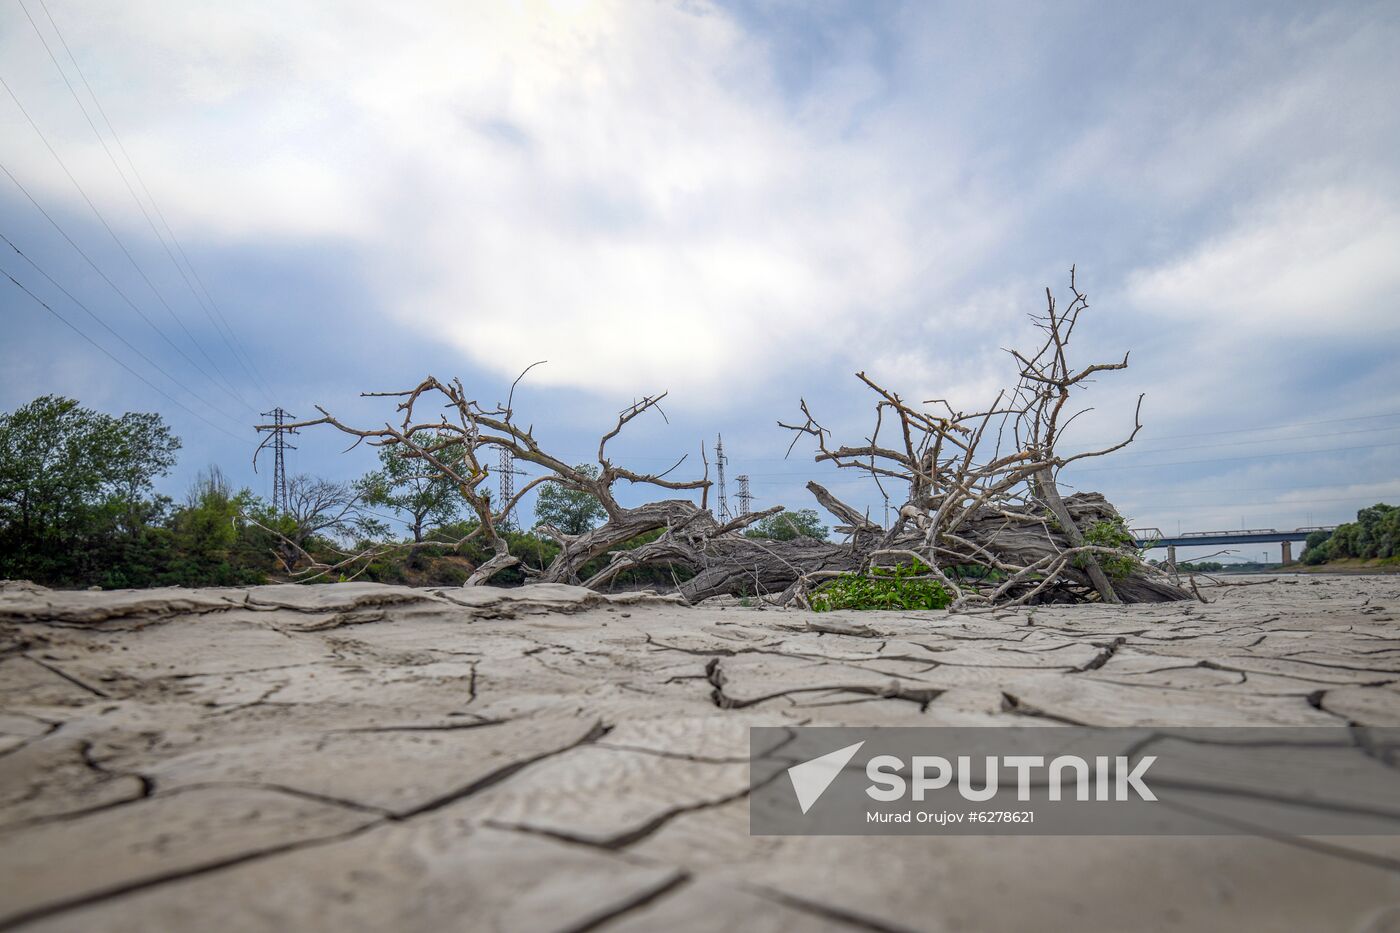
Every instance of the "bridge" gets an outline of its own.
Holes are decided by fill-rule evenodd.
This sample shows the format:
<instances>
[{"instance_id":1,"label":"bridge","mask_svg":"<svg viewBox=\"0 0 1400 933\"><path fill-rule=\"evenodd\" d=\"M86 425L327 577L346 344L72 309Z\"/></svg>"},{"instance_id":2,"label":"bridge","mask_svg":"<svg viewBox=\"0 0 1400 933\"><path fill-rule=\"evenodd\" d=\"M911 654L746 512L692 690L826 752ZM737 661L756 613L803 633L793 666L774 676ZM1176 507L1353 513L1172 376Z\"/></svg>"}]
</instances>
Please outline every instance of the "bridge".
<instances>
[{"instance_id":1,"label":"bridge","mask_svg":"<svg viewBox=\"0 0 1400 933\"><path fill-rule=\"evenodd\" d=\"M1332 532L1338 526L1309 526L1291 530L1263 529L1251 529L1227 531L1190 532L1169 536L1156 528L1136 528L1130 530L1140 548L1148 550L1163 547L1167 548L1169 564L1176 564L1176 546L1212 546L1217 545L1281 543L1282 564L1292 564L1292 542L1305 540L1309 534L1318 531Z\"/></svg>"}]
</instances>

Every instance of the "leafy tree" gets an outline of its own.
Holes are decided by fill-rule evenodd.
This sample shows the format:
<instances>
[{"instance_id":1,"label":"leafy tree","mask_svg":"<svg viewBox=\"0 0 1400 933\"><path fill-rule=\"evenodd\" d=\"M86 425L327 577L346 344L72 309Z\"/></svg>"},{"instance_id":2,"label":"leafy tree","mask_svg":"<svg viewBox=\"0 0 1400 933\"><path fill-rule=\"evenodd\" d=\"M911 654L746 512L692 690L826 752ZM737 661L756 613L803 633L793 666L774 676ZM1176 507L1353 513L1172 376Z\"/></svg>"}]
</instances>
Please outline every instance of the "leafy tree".
<instances>
[{"instance_id":1,"label":"leafy tree","mask_svg":"<svg viewBox=\"0 0 1400 933\"><path fill-rule=\"evenodd\" d=\"M180 444L158 414L128 413L116 418L81 406L76 400L46 395L0 417L0 576L26 577L57 582L76 582L92 570L96 546L115 537L137 535L149 520L154 479L169 472Z\"/></svg>"},{"instance_id":2,"label":"leafy tree","mask_svg":"<svg viewBox=\"0 0 1400 933\"><path fill-rule=\"evenodd\" d=\"M362 527L361 494L354 484L334 481L303 474L289 478L287 486L288 507L285 513L266 503L257 503L250 511L252 518L276 537L274 546L285 567L293 567L303 558L302 551L310 552L314 546L325 543L326 537L343 538L352 535Z\"/></svg>"},{"instance_id":3,"label":"leafy tree","mask_svg":"<svg viewBox=\"0 0 1400 933\"><path fill-rule=\"evenodd\" d=\"M801 537L807 537L824 540L828 533L828 527L821 524L818 514L813 509L802 509L795 511L786 511L765 517L748 528L744 533L747 537L780 540L791 540Z\"/></svg>"},{"instance_id":4,"label":"leafy tree","mask_svg":"<svg viewBox=\"0 0 1400 933\"><path fill-rule=\"evenodd\" d=\"M408 456L408 451L399 444L379 448L380 468L366 475L357 484L363 503L371 507L388 509L403 516L415 544L422 543L430 532L455 520L461 511L464 499L458 485L420 458ZM450 436L442 435L434 441L421 441L428 445L446 444L437 452L438 456L449 462L463 460L461 444L452 445Z\"/></svg>"},{"instance_id":5,"label":"leafy tree","mask_svg":"<svg viewBox=\"0 0 1400 933\"><path fill-rule=\"evenodd\" d=\"M1361 530L1358 536L1358 556L1368 558L1384 558L1400 555L1400 508L1379 503L1373 506L1362 509L1357 513L1357 524Z\"/></svg>"},{"instance_id":6,"label":"leafy tree","mask_svg":"<svg viewBox=\"0 0 1400 933\"><path fill-rule=\"evenodd\" d=\"M1304 551L1300 558L1304 563L1312 565L1321 564L1329 558L1331 532L1319 530L1310 533L1306 539Z\"/></svg>"},{"instance_id":7,"label":"leafy tree","mask_svg":"<svg viewBox=\"0 0 1400 933\"><path fill-rule=\"evenodd\" d=\"M287 486L287 510L285 518L291 523L291 532L288 536L296 543L303 546L314 536L325 535L339 536L349 533L359 516L357 509L362 498L352 484L301 474L289 479Z\"/></svg>"},{"instance_id":8,"label":"leafy tree","mask_svg":"<svg viewBox=\"0 0 1400 933\"><path fill-rule=\"evenodd\" d=\"M548 525L565 534L574 535L582 534L593 528L596 522L606 517L606 512L599 500L589 492L569 487L559 482L547 482L540 488L535 507L537 526ZM598 467L581 463L575 469L592 477L598 476Z\"/></svg>"},{"instance_id":9,"label":"leafy tree","mask_svg":"<svg viewBox=\"0 0 1400 933\"><path fill-rule=\"evenodd\" d=\"M195 478L183 507L175 511L168 524L173 554L165 581L185 585L236 585L261 581L267 562L267 537L244 518L260 504L250 491L244 488L236 493L218 466L212 466Z\"/></svg>"},{"instance_id":10,"label":"leafy tree","mask_svg":"<svg viewBox=\"0 0 1400 933\"><path fill-rule=\"evenodd\" d=\"M1341 524L1332 532L1315 532L1309 535L1302 559L1307 564L1321 564L1333 559L1356 558L1361 559L1390 558L1400 556L1400 508L1382 503L1358 510L1356 522Z\"/></svg>"},{"instance_id":11,"label":"leafy tree","mask_svg":"<svg viewBox=\"0 0 1400 933\"><path fill-rule=\"evenodd\" d=\"M237 523L242 504L234 494L221 470L215 466L197 476L187 496L185 507L175 514L172 523L176 541L182 550L194 557L210 561L226 558L237 539L238 531Z\"/></svg>"}]
</instances>

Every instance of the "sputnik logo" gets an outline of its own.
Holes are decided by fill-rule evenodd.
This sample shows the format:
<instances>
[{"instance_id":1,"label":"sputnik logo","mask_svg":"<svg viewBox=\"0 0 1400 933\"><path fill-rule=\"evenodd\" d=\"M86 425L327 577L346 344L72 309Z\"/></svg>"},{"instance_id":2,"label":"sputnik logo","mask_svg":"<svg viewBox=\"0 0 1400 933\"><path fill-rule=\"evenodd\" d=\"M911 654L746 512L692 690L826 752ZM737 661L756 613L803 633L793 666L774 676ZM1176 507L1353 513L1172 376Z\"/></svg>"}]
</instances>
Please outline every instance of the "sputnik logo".
<instances>
[{"instance_id":1,"label":"sputnik logo","mask_svg":"<svg viewBox=\"0 0 1400 933\"><path fill-rule=\"evenodd\" d=\"M818 800L863 745L862 741L791 767L787 770L802 812L804 816Z\"/></svg>"}]
</instances>

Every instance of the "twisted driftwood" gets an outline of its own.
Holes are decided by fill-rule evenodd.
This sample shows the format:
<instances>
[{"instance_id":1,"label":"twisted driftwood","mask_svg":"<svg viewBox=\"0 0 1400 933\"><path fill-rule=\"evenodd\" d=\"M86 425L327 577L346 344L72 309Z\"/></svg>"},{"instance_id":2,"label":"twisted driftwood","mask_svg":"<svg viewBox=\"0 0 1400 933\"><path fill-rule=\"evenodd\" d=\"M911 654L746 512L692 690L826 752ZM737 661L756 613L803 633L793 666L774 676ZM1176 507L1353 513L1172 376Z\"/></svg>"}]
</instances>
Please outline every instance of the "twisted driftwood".
<instances>
[{"instance_id":1,"label":"twisted driftwood","mask_svg":"<svg viewBox=\"0 0 1400 933\"><path fill-rule=\"evenodd\" d=\"M1057 449L1065 428L1077 417L1066 410L1073 394L1098 373L1125 369L1129 360L1073 367L1066 346L1088 301L1070 274L1071 303L1061 311L1047 288L1047 312L1032 318L1046 337L1034 353L1010 352L1018 367L1018 382L982 410L964 414L940 399L915 408L861 372L856 376L876 394L875 428L862 444L834 446L803 400L804 423L779 426L816 441L815 460L863 472L883 491L890 485L908 490L893 527L885 529L814 482L807 486L819 504L838 519L842 543L803 538L783 541L744 537L743 529L781 507L718 523L708 509L708 462L699 480L667 480L686 458L659 474L637 474L610 461L606 446L635 418L659 406L666 393L646 397L623 410L598 445L596 476L548 452L513 417L514 382L507 402L488 407L469 397L460 382L429 378L410 391L370 395L398 398L399 423L373 429L355 429L318 407L321 417L288 426L298 428L326 424L373 445L399 445L430 474L454 481L478 521L461 543L478 537L493 554L474 571L466 585L479 585L517 562L501 531L525 493L548 481L596 497L607 515L605 523L577 536L542 526L561 548L547 568L527 571L543 582L581 583L594 588L611 587L626 570L664 564L687 572L675 589L691 601L727 594L765 595L782 604L805 602L811 589L832 576L890 563L909 563L951 591L954 608L1054 601L1152 602L1190 597L1120 542L1091 541L1098 528L1121 528L1119 513L1097 493L1059 494L1059 470L1080 459L1107 455L1131 443L1140 429L1141 396L1130 435L1108 448L1062 456ZM496 503L484 487L493 452L501 450L544 471L506 502ZM675 497L624 508L613 494L618 481L699 495L699 502ZM384 552L374 549L310 570L323 574ZM605 567L582 580L584 566L607 555ZM420 417L417 411L426 399L433 400L436 417ZM658 530L656 539L630 550L622 546Z\"/></svg>"},{"instance_id":2,"label":"twisted driftwood","mask_svg":"<svg viewBox=\"0 0 1400 933\"><path fill-rule=\"evenodd\" d=\"M956 594L955 606L1085 598L1087 590L1108 603L1186 599L1191 595L1145 563L1128 547L1120 516L1100 495L1060 496L1057 480L1060 470L1077 460L1108 455L1130 444L1141 429L1139 396L1132 430L1124 440L1104 448L1064 456L1058 449L1065 430L1083 410L1070 414L1069 403L1076 392L1100 373L1125 369L1129 360L1076 367L1069 361L1068 344L1088 301L1070 272L1071 302L1061 310L1048 288L1046 313L1031 317L1045 337L1035 352L1009 351L1018 366L1018 381L983 410L960 412L942 399L924 403L932 409L912 406L862 372L856 376L877 395L874 429L863 444L834 446L804 400L801 405L804 422L779 425L794 432L793 446L806 435L817 442L816 460L867 474L884 492L891 483L905 486L909 493L893 527L883 532L851 508L814 489L819 502L846 522L836 530L850 534L854 550L864 553L866 566L878 556L903 556ZM963 585L958 567L980 567L992 572L995 585ZM1089 537L1104 527L1115 540L1095 542ZM1104 565L1119 570L1128 565L1120 580L1111 580Z\"/></svg>"}]
</instances>

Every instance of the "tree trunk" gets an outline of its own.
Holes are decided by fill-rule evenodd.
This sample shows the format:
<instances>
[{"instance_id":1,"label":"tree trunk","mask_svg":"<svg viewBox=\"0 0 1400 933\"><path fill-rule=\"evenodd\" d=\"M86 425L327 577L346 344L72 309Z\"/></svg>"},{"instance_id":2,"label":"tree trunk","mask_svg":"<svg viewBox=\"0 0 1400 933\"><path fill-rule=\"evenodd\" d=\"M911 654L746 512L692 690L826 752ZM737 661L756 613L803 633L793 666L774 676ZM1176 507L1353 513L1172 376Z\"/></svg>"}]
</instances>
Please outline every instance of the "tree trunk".
<instances>
[{"instance_id":1,"label":"tree trunk","mask_svg":"<svg viewBox=\"0 0 1400 933\"><path fill-rule=\"evenodd\" d=\"M680 594L692 602L720 595L764 595L781 593L806 574L822 571L850 572L858 569L863 555L844 546L805 537L785 541L749 538L736 535L714 539L705 550L703 563L695 577L679 586Z\"/></svg>"},{"instance_id":2,"label":"tree trunk","mask_svg":"<svg viewBox=\"0 0 1400 933\"><path fill-rule=\"evenodd\" d=\"M578 583L580 569L590 561L643 534L665 528L679 530L698 522L707 522L713 527L713 518L688 500L663 500L620 512L603 525L579 535L568 535L558 532L550 533L561 545L561 551L539 577L539 582L558 583Z\"/></svg>"},{"instance_id":3,"label":"tree trunk","mask_svg":"<svg viewBox=\"0 0 1400 933\"><path fill-rule=\"evenodd\" d=\"M1085 539L1074 518L1066 507L1060 496L1054 479L1047 469L1036 477L1035 489L1053 513L1062 527L1068 541L1072 547L1082 547L1085 543ZM1104 602L1114 604L1121 602L1107 576L1095 558L1091 557L1087 560L1087 574L1094 587Z\"/></svg>"}]
</instances>

